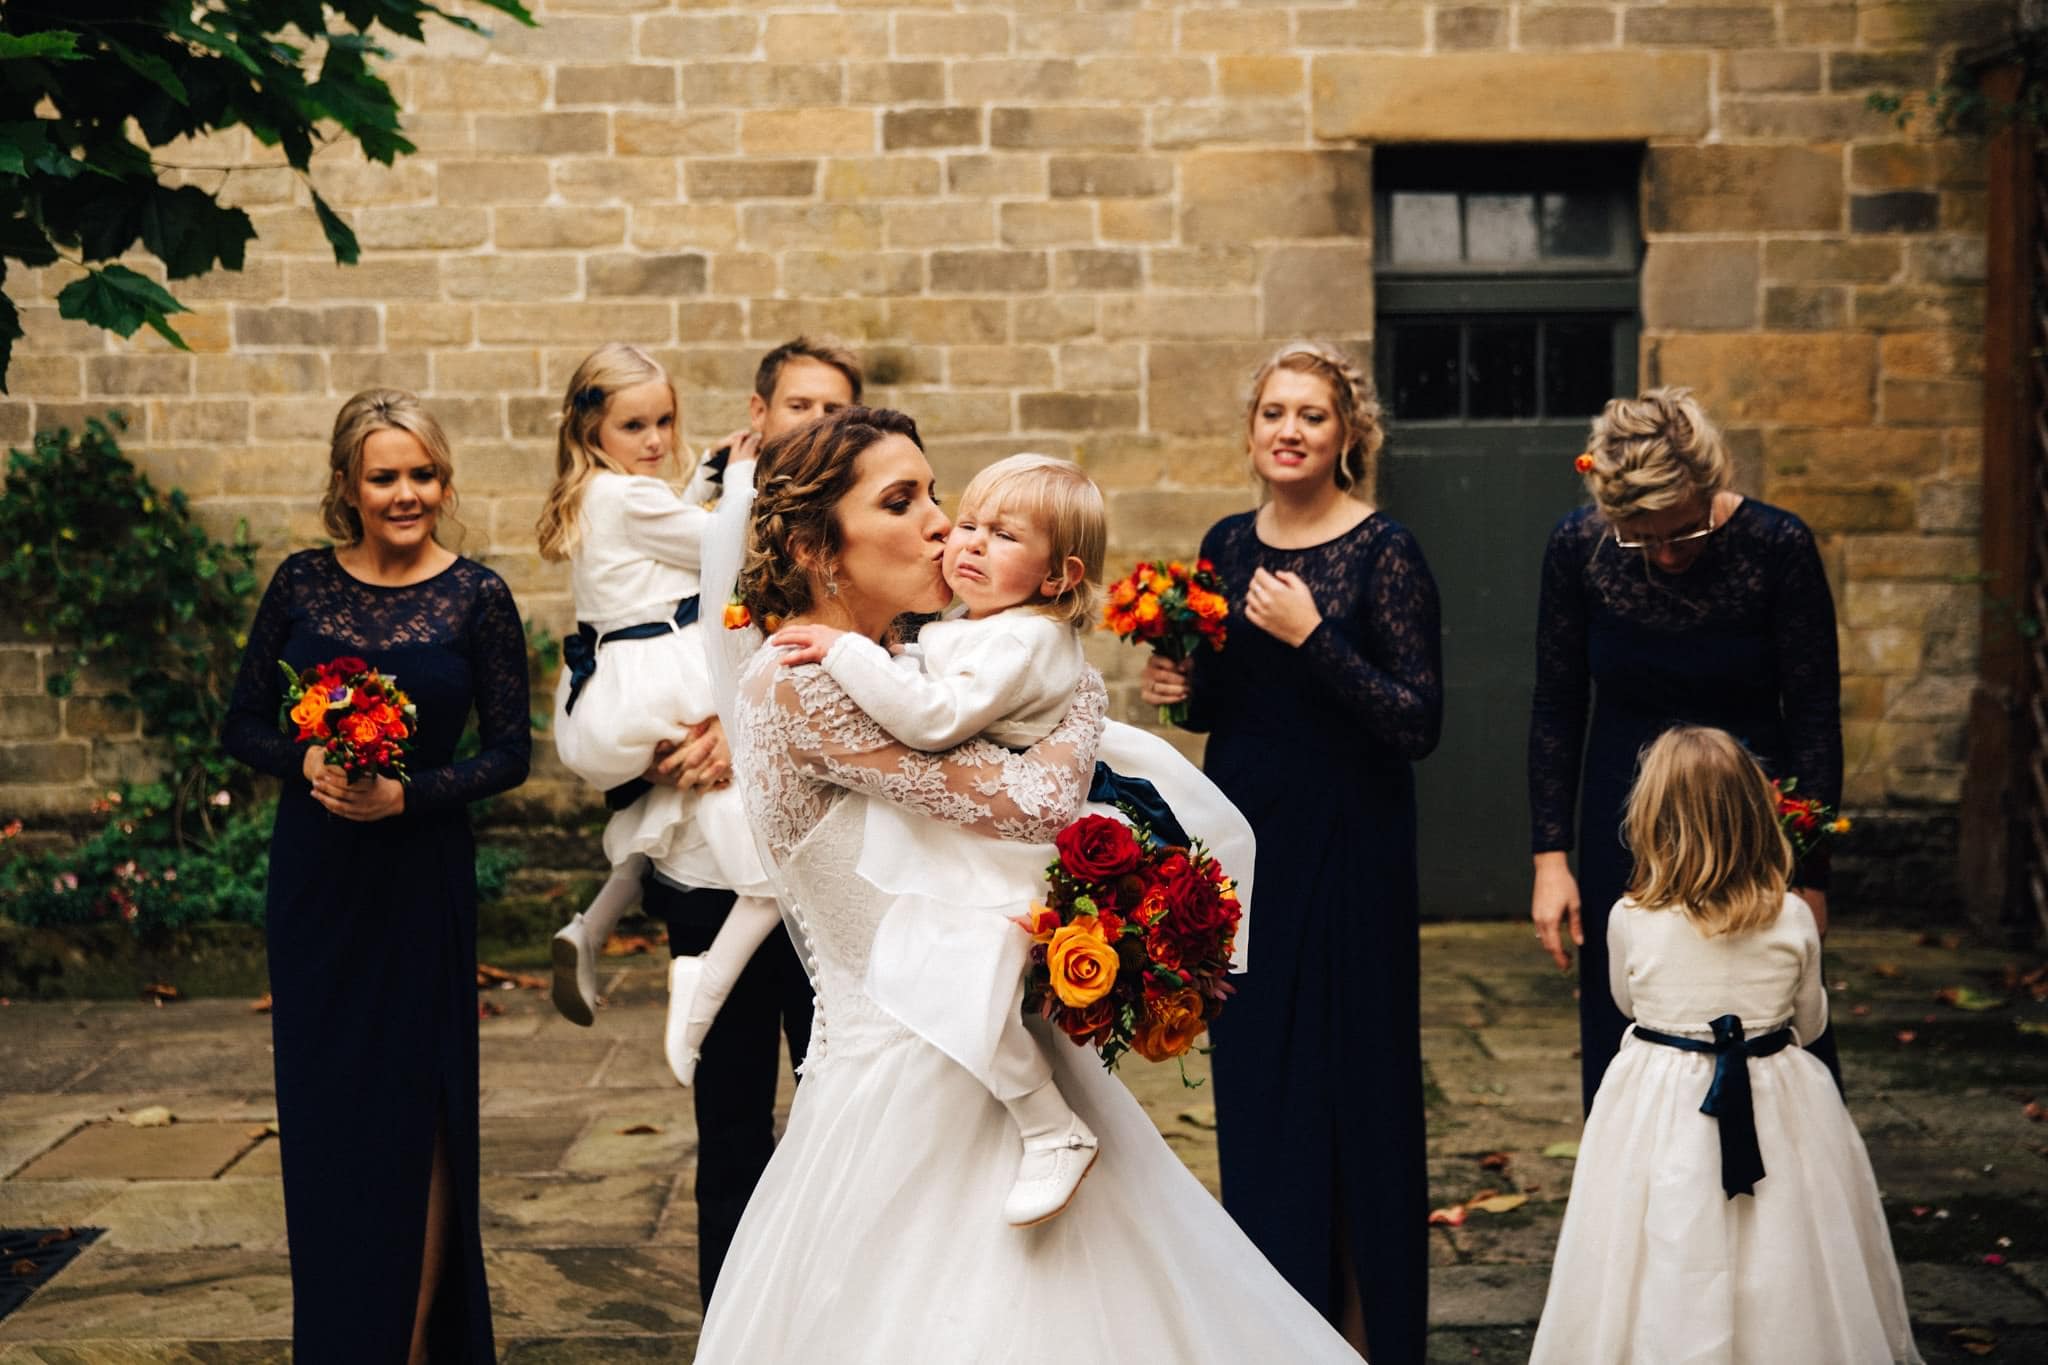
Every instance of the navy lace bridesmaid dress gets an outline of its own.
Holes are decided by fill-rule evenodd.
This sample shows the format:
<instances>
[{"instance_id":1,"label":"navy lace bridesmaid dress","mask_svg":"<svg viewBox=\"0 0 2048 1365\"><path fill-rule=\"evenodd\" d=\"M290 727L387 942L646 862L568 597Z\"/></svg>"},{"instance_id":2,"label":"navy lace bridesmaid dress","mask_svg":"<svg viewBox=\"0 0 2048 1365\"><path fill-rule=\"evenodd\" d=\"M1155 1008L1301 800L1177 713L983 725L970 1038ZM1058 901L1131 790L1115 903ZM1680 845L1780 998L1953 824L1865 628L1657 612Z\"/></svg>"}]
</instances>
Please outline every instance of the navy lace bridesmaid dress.
<instances>
[{"instance_id":1,"label":"navy lace bridesmaid dress","mask_svg":"<svg viewBox=\"0 0 2048 1365\"><path fill-rule=\"evenodd\" d=\"M1202 543L1231 601L1226 648L1197 655L1187 728L1210 731L1205 770L1252 823L1258 842L1249 968L1212 1031L1223 1204L1296 1290L1335 1322L1344 1299L1335 1250L1349 1248L1375 1365L1423 1361L1427 1323L1427 1177L1419 999L1419 903L1413 763L1435 749L1443 697L1437 588L1416 541L1406 529L1379 512L1325 544L1280 550L1259 541L1252 512L1218 522ZM1300 648L1290 647L1244 618L1245 595L1257 567L1299 574L1325 620Z\"/></svg>"},{"instance_id":2,"label":"navy lace bridesmaid dress","mask_svg":"<svg viewBox=\"0 0 2048 1365\"><path fill-rule=\"evenodd\" d=\"M433 1360L489 1362L495 1354L478 1224L478 1032L475 988L476 887L467 803L520 785L530 758L528 678L522 622L509 590L498 576L466 558L418 585L382 588L350 577L329 549L294 553L276 572L253 623L222 740L235 757L283 781L270 853L267 916L277 1099L294 1301L294 1349L297 1362L404 1361L410 1341L425 1233L428 1185L437 1129L445 1134L456 1229L432 1319ZM403 813L365 824L332 816L311 798L299 748L278 726L282 659L297 669L351 654L394 676L418 706L418 730ZM458 762L454 752L474 708L482 751Z\"/></svg>"},{"instance_id":3,"label":"navy lace bridesmaid dress","mask_svg":"<svg viewBox=\"0 0 2048 1365\"><path fill-rule=\"evenodd\" d=\"M1666 729L1685 724L1713 725L1737 736L1775 779L1797 779L1797 791L1835 806L1841 797L1843 759L1837 636L1833 603L1813 535L1795 515L1749 498L1740 504L1684 574L1662 574L1638 551L1622 550L1594 508L1576 509L1556 526L1546 548L1539 604L1538 653L1528 760L1533 852L1573 849L1577 810L1577 871L1584 943L1578 954L1583 1102L1587 1110L1628 1023L1609 996L1606 937L1607 916L1629 882L1633 859L1621 839L1621 820L1640 752ZM1827 889L1826 855L1820 851L1795 871L1794 885ZM1840 1078L1831 1032L1807 1046Z\"/></svg>"}]
</instances>

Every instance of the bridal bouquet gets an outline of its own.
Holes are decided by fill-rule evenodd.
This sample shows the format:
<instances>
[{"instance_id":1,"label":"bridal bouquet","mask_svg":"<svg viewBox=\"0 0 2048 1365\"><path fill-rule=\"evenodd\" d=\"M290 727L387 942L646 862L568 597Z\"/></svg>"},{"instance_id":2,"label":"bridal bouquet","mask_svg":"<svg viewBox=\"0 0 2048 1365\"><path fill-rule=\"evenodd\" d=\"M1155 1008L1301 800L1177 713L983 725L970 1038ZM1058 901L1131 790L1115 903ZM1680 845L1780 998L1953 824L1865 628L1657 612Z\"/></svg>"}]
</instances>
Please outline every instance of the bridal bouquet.
<instances>
[{"instance_id":1,"label":"bridal bouquet","mask_svg":"<svg viewBox=\"0 0 2048 1365\"><path fill-rule=\"evenodd\" d=\"M416 706L390 675L379 673L360 657L344 656L299 672L280 660L285 679L285 696L280 708L280 724L298 743L323 745L327 764L341 767L348 778L385 775L403 783L409 779L403 762L412 745L417 722Z\"/></svg>"},{"instance_id":2,"label":"bridal bouquet","mask_svg":"<svg viewBox=\"0 0 2048 1365\"><path fill-rule=\"evenodd\" d=\"M1851 821L1817 799L1796 797L1797 777L1782 782L1773 781L1772 786L1780 824L1797 858L1803 859L1828 836L1846 833L1851 827Z\"/></svg>"},{"instance_id":3,"label":"bridal bouquet","mask_svg":"<svg viewBox=\"0 0 2048 1365\"><path fill-rule=\"evenodd\" d=\"M1025 1007L1054 1022L1077 1045L1093 1044L1110 1070L1128 1050L1155 1062L1184 1056L1233 991L1226 979L1241 912L1231 880L1197 839L1190 848L1162 843L1142 824L1134 828L1106 815L1086 815L1058 834L1058 859L1048 867L1046 901L1020 920L1034 938L1027 969Z\"/></svg>"},{"instance_id":4,"label":"bridal bouquet","mask_svg":"<svg viewBox=\"0 0 2048 1365\"><path fill-rule=\"evenodd\" d=\"M1184 661L1203 645L1220 650L1225 642L1228 603L1210 560L1200 558L1192 569L1177 560L1161 564L1143 562L1109 587L1103 622L1114 634L1132 644L1146 644L1171 661ZM1159 714L1160 723L1177 724L1187 719L1187 703L1161 704Z\"/></svg>"}]
</instances>

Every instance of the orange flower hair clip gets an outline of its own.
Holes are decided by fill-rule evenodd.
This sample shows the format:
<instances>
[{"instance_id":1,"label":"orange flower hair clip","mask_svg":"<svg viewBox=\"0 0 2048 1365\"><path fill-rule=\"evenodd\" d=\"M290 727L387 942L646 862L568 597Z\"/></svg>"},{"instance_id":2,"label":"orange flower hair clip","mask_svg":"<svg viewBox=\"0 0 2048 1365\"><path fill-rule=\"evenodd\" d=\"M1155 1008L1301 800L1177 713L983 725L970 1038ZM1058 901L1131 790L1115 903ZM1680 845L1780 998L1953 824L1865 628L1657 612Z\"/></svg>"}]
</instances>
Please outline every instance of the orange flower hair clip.
<instances>
[{"instance_id":1,"label":"orange flower hair clip","mask_svg":"<svg viewBox=\"0 0 2048 1365\"><path fill-rule=\"evenodd\" d=\"M1574 459L1574 468L1581 476L1592 472L1595 466L1595 458L1591 452L1582 452Z\"/></svg>"}]
</instances>

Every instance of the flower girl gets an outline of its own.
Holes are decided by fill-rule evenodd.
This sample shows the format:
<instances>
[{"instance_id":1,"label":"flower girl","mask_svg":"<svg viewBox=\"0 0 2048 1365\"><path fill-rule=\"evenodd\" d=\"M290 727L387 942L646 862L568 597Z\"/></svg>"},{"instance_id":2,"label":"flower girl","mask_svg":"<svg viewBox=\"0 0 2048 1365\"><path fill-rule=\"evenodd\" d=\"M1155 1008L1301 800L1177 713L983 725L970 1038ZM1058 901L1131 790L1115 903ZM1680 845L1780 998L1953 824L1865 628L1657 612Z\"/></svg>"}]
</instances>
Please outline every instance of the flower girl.
<instances>
[{"instance_id":1,"label":"flower girl","mask_svg":"<svg viewBox=\"0 0 2048 1365\"><path fill-rule=\"evenodd\" d=\"M1634 880L1609 921L1611 991L1634 1025L1601 1082L1585 1128L1532 1362L1917 1362L1898 1273L1867 1152L1825 1066L1801 1048L1827 1025L1819 937L1809 907L1786 891L1793 855L1781 831L1770 786L1755 760L1723 730L1689 726L1665 733L1644 754L1623 825L1635 862Z\"/></svg>"},{"instance_id":2,"label":"flower girl","mask_svg":"<svg viewBox=\"0 0 2048 1365\"><path fill-rule=\"evenodd\" d=\"M700 542L709 514L700 499L709 486L677 489L678 401L666 372L643 349L612 342L586 356L571 379L560 418L555 481L537 526L540 552L549 561L569 560L578 629L565 645L552 725L557 754L576 775L604 791L625 784L651 767L658 745L679 745L714 711L698 616ZM780 919L738 793L729 786L686 792L659 785L610 818L603 841L613 872L591 904L553 936L553 1002L573 1023L593 1023L597 959L620 916L636 902L646 867L679 886L728 889L739 894L728 918L741 928L700 956L672 960L665 1054L680 1084L691 1084L702 1038L749 955ZM750 939L745 956L730 951Z\"/></svg>"},{"instance_id":3,"label":"flower girl","mask_svg":"<svg viewBox=\"0 0 2048 1365\"><path fill-rule=\"evenodd\" d=\"M1061 723L1085 667L1079 638L1092 623L1108 536L1101 493L1077 464L1041 455L1020 453L987 467L968 485L943 553L942 571L965 613L928 624L901 659L859 635L816 625L783 629L769 643L786 648L785 665L818 662L883 729L911 747L938 752L979 734L1015 749L1033 745ZM1042 1221L1063 1210L1097 1154L1098 1140L1055 1088L1045 1056L1023 1027L1019 1011L1027 939L1010 922L1043 893L1051 846L984 838L902 814L893 804L870 802L858 871L865 880L901 898L877 934L867 987L877 1001L976 1075L1009 1110L1020 1131L1024 1155L1004 1216L1021 1227ZM1126 725L1108 725L1091 800L1137 804L1168 843L1185 843L1180 823L1207 837L1247 903L1254 846L1249 826L1207 778L1162 740Z\"/></svg>"}]
</instances>

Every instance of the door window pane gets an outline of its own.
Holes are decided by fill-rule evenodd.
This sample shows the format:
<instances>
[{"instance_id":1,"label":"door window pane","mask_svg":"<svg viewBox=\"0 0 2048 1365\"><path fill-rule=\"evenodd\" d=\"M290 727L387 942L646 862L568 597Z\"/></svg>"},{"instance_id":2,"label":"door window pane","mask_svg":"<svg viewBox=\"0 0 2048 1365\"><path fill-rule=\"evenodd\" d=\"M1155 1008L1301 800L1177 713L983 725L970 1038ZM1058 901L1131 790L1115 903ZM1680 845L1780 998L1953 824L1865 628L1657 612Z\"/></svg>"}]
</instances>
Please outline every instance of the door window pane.
<instances>
[{"instance_id":1,"label":"door window pane","mask_svg":"<svg viewBox=\"0 0 2048 1365\"><path fill-rule=\"evenodd\" d=\"M1459 219L1459 196L1454 193L1397 193L1390 195L1391 251L1393 259L1404 263L1455 262L1460 259L1462 248Z\"/></svg>"},{"instance_id":2,"label":"door window pane","mask_svg":"<svg viewBox=\"0 0 2048 1365\"><path fill-rule=\"evenodd\" d=\"M1544 325L1544 413L1552 418L1594 417L1613 394L1614 326L1608 321L1551 321Z\"/></svg>"},{"instance_id":3,"label":"door window pane","mask_svg":"<svg viewBox=\"0 0 2048 1365\"><path fill-rule=\"evenodd\" d=\"M1467 259L1474 262L1493 263L1516 263L1536 260L1538 253L1538 236L1534 196L1523 194L1472 194L1466 199Z\"/></svg>"},{"instance_id":4,"label":"door window pane","mask_svg":"<svg viewBox=\"0 0 2048 1365\"><path fill-rule=\"evenodd\" d=\"M1474 323L1469 328L1469 354L1467 374L1469 385L1467 416L1474 419L1526 419L1537 415L1537 324L1529 323Z\"/></svg>"},{"instance_id":5,"label":"door window pane","mask_svg":"<svg viewBox=\"0 0 2048 1365\"><path fill-rule=\"evenodd\" d=\"M1613 221L1608 201L1604 196L1584 193L1551 193L1542 196L1542 244L1544 257L1606 258L1614 254Z\"/></svg>"},{"instance_id":6,"label":"door window pane","mask_svg":"<svg viewBox=\"0 0 2048 1365\"><path fill-rule=\"evenodd\" d=\"M1455 324L1402 324L1391 329L1393 383L1392 414L1403 420L1452 420L1460 415L1459 372L1460 328Z\"/></svg>"}]
</instances>

